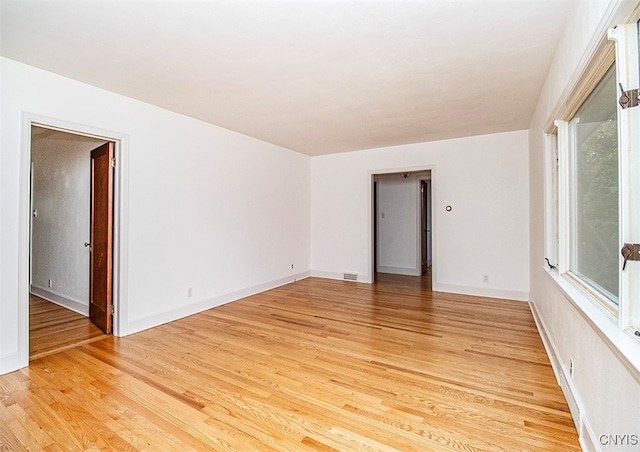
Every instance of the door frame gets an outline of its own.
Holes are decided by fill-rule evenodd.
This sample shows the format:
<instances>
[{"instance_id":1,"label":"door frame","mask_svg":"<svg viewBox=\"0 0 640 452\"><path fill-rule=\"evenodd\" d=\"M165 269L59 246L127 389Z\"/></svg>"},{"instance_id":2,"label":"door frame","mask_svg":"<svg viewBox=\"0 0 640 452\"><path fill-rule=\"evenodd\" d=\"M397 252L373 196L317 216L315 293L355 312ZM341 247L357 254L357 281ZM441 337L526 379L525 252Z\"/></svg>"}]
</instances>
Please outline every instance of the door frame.
<instances>
[{"instance_id":1,"label":"door frame","mask_svg":"<svg viewBox=\"0 0 640 452\"><path fill-rule=\"evenodd\" d=\"M420 189L419 188L420 196L420 216L419 239L421 256L420 259L420 269L422 275L426 274L429 265L428 252L428 231L429 233L428 224L428 204L431 202L428 199L429 190L428 181L424 179L419 179Z\"/></svg>"},{"instance_id":2,"label":"door frame","mask_svg":"<svg viewBox=\"0 0 640 452\"><path fill-rule=\"evenodd\" d=\"M78 135L82 135L114 142L116 163L114 176L113 273L113 302L114 306L113 327L113 335L121 336L126 334L128 299L128 285L127 281L128 267L128 166L128 136L121 133L31 113L22 113L21 163L20 168L19 207L18 274L18 353L21 367L29 365L29 296L31 252L30 248L31 224L31 134L32 125Z\"/></svg>"},{"instance_id":3,"label":"door frame","mask_svg":"<svg viewBox=\"0 0 640 452\"><path fill-rule=\"evenodd\" d=\"M376 238L376 220L375 215L377 203L374 192L374 185L376 176L388 174L405 173L415 173L429 171L430 173L432 212L431 218L432 222L432 233L436 228L436 210L434 209L436 197L436 165L425 165L421 166L386 169L369 170L368 205L368 260L369 276L365 282L374 283L376 271L374 254L377 248ZM437 283L437 253L435 241L432 241L432 264L431 268L432 282L432 287L435 287ZM417 220L419 231L420 217L419 219L420 207L419 196L416 205L418 217ZM420 250L419 247L416 254L418 263L420 262ZM417 188L419 195L420 183L420 179L418 179Z\"/></svg>"},{"instance_id":4,"label":"door frame","mask_svg":"<svg viewBox=\"0 0 640 452\"><path fill-rule=\"evenodd\" d=\"M433 190L432 179L420 178L420 192L424 183L427 191L425 193L425 205L421 205L421 214L423 208L426 209L425 215L426 217L426 235L420 234L421 247L425 245L427 258L427 269L431 267L433 262L433 211L434 213L433 204ZM431 247L431 253L428 252Z\"/></svg>"}]
</instances>

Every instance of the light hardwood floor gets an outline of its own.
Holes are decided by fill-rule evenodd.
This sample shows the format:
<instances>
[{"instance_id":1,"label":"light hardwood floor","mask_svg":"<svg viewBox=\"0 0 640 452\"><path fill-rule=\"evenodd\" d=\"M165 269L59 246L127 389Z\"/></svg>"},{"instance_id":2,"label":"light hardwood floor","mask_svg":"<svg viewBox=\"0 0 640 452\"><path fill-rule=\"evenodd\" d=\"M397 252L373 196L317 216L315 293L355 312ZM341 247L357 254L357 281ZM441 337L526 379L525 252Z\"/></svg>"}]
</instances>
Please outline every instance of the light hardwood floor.
<instances>
[{"instance_id":1,"label":"light hardwood floor","mask_svg":"<svg viewBox=\"0 0 640 452\"><path fill-rule=\"evenodd\" d=\"M258 450L543 451L578 451L577 435L526 303L429 292L423 278L381 276L375 285L310 278L124 338L109 337L32 361L29 367L0 377L0 441L5 449L60 450Z\"/></svg>"},{"instance_id":2,"label":"light hardwood floor","mask_svg":"<svg viewBox=\"0 0 640 452\"><path fill-rule=\"evenodd\" d=\"M107 336L86 317L82 315L31 294L30 301L29 331L30 335L29 348L31 361L35 359L80 345L103 339Z\"/></svg>"}]
</instances>

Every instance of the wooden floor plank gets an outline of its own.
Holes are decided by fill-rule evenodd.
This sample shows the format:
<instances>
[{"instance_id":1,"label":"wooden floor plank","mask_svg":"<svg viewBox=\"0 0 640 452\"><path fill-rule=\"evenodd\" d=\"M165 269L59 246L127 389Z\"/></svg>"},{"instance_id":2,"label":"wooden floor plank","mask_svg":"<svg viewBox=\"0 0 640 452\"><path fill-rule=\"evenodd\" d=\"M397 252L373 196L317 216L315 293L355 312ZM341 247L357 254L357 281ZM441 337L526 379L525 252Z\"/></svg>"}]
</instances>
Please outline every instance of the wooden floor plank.
<instances>
[{"instance_id":1,"label":"wooden floor plank","mask_svg":"<svg viewBox=\"0 0 640 452\"><path fill-rule=\"evenodd\" d=\"M466 451L579 451L576 432L526 303L432 292L427 278L381 275L374 285L310 278L123 338L93 336L62 346L58 336L46 331L54 325L77 341L82 329L67 312L56 319L55 307L37 301L31 314L41 316L39 323L32 323L32 347L43 356L32 360L30 367L0 377L0 450L253 450L276 451L335 450Z\"/></svg>"},{"instance_id":2,"label":"wooden floor plank","mask_svg":"<svg viewBox=\"0 0 640 452\"><path fill-rule=\"evenodd\" d=\"M108 336L93 324L89 318L51 302L30 293L29 334L29 342L30 360L36 359L84 344L103 339Z\"/></svg>"}]
</instances>

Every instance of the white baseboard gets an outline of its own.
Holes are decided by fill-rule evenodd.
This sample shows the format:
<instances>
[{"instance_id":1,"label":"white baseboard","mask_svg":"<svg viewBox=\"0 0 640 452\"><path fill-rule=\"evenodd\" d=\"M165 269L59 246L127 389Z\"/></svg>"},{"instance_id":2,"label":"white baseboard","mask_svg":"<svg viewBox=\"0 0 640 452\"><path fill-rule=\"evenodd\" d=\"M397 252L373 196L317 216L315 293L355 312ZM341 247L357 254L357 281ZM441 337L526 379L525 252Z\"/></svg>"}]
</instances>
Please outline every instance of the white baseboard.
<instances>
[{"instance_id":1,"label":"white baseboard","mask_svg":"<svg viewBox=\"0 0 640 452\"><path fill-rule=\"evenodd\" d=\"M593 431L586 417L582 417L582 427L579 433L579 442L581 449L585 452L602 452L603 449L601 448L600 443L596 439L595 433Z\"/></svg>"},{"instance_id":2,"label":"white baseboard","mask_svg":"<svg viewBox=\"0 0 640 452\"><path fill-rule=\"evenodd\" d=\"M381 273L385 273L412 276L421 276L421 269L411 268L392 267L386 266L380 266L379 264L377 272Z\"/></svg>"},{"instance_id":3,"label":"white baseboard","mask_svg":"<svg viewBox=\"0 0 640 452\"><path fill-rule=\"evenodd\" d=\"M535 322L559 385L564 395L568 405L579 436L579 442L583 451L590 452L601 452L602 450L589 423L585 413L577 390L569 373L568 367L563 365L554 342L552 338L547 334L547 329L543 319L538 313L534 303L531 300L529 303Z\"/></svg>"},{"instance_id":4,"label":"white baseboard","mask_svg":"<svg viewBox=\"0 0 640 452\"><path fill-rule=\"evenodd\" d=\"M315 270L310 271L310 277L315 277L327 279L344 280L344 273L353 273L351 272L345 272L341 273ZM372 283L370 275L357 274L357 282L366 283Z\"/></svg>"},{"instance_id":5,"label":"white baseboard","mask_svg":"<svg viewBox=\"0 0 640 452\"><path fill-rule=\"evenodd\" d=\"M438 283L434 281L433 284L433 291L477 296L494 298L512 300L523 301L527 302L529 299L529 292L512 291L499 289L485 288L474 286L462 286Z\"/></svg>"},{"instance_id":6,"label":"white baseboard","mask_svg":"<svg viewBox=\"0 0 640 452\"><path fill-rule=\"evenodd\" d=\"M121 327L122 329L121 336L129 335L195 314L231 302L259 293L306 278L310 276L310 272L307 271L279 279L240 290L216 297L202 300L168 311L148 317L131 321Z\"/></svg>"},{"instance_id":7,"label":"white baseboard","mask_svg":"<svg viewBox=\"0 0 640 452\"><path fill-rule=\"evenodd\" d=\"M69 297L51 290L48 288L44 288L33 285L30 288L30 293L58 305L66 308L87 317L89 316L89 307L88 302L86 302Z\"/></svg>"},{"instance_id":8,"label":"white baseboard","mask_svg":"<svg viewBox=\"0 0 640 452\"><path fill-rule=\"evenodd\" d=\"M433 286L433 290L438 292L453 293L502 299L514 300L527 302L529 298L529 292L509 291L497 289L486 289L477 287L461 286L445 284L438 284L434 281ZM317 270L311 270L310 276L328 279L344 280L344 273L333 272ZM358 282L368 283L372 283L371 275L362 275L358 274ZM381 273L388 273L385 269L393 269L390 267L379 267ZM417 276L409 273L399 273L413 276ZM394 272L392 273L399 274Z\"/></svg>"}]
</instances>

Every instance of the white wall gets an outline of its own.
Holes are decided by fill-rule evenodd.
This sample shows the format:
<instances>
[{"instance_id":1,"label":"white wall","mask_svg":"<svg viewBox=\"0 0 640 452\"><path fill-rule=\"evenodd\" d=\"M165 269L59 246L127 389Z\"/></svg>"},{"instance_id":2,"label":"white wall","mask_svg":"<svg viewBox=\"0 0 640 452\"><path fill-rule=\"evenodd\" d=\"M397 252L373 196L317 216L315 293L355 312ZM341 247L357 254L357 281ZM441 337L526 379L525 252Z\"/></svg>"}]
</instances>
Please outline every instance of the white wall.
<instances>
[{"instance_id":1,"label":"white wall","mask_svg":"<svg viewBox=\"0 0 640 452\"><path fill-rule=\"evenodd\" d=\"M531 300L544 332L548 337L548 351L557 362L556 371L569 399L575 399L582 418L577 420L581 430L581 441L585 450L609 450L624 451L638 450L638 446L599 446L601 435L640 435L640 376L636 370L632 370L569 300L551 275L544 269L544 197L543 170L544 166L543 137L544 128L553 118L554 111L566 101L565 96L578 78L591 52L607 27L619 23L629 12L635 2L604 1L600 2L581 2L576 9L558 49L530 128L529 140L530 152L529 160L530 180L540 182L531 184L530 200L531 274ZM574 360L574 378L568 377L569 358Z\"/></svg>"},{"instance_id":2,"label":"white wall","mask_svg":"<svg viewBox=\"0 0 640 452\"><path fill-rule=\"evenodd\" d=\"M31 290L35 294L87 316L89 312L89 275L90 253L84 242L90 242L91 169L90 152L105 141L44 129L35 129L40 132L33 136L31 145L33 169L32 209L38 212L32 219Z\"/></svg>"},{"instance_id":3,"label":"white wall","mask_svg":"<svg viewBox=\"0 0 640 452\"><path fill-rule=\"evenodd\" d=\"M378 272L417 276L421 274L421 268L416 257L420 255L419 228L420 211L419 182L414 175L406 178L396 172L396 174L377 176L378 186Z\"/></svg>"},{"instance_id":4,"label":"white wall","mask_svg":"<svg viewBox=\"0 0 640 452\"><path fill-rule=\"evenodd\" d=\"M0 298L0 374L27 365L19 328L26 323L20 301L29 287L17 287L20 274L19 225L24 219L20 217L20 185L23 174L22 135L22 114L30 113L114 132L127 138L127 192L122 194L128 207L124 226L127 230L128 245L122 257L127 263L125 299L120 301L120 334L127 334L308 275L310 257L309 157L205 123L3 58L2 62L2 101L0 197L2 207L0 246L1 289ZM187 297L187 288L193 288L193 297Z\"/></svg>"},{"instance_id":5,"label":"white wall","mask_svg":"<svg viewBox=\"0 0 640 452\"><path fill-rule=\"evenodd\" d=\"M513 132L313 157L311 165L311 261L312 275L341 278L344 272L356 272L361 280L370 280L372 267L371 248L371 184L372 174L424 169L431 169L433 193L433 285L435 290L527 300L529 291L528 266L528 170L527 153L528 133L524 131ZM452 206L452 212L444 211L447 204ZM488 275L489 282L483 282L483 275Z\"/></svg>"}]
</instances>

